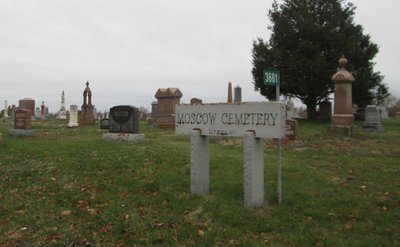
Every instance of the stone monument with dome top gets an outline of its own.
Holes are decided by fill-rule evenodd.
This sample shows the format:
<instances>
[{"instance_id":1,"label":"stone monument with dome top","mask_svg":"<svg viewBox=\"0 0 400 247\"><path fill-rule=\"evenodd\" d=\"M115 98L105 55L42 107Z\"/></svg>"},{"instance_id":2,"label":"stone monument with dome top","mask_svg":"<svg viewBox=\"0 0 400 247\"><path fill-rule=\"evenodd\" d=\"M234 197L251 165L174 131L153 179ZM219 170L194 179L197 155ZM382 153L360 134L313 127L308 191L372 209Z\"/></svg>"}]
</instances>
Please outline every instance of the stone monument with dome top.
<instances>
[{"instance_id":1,"label":"stone monument with dome top","mask_svg":"<svg viewBox=\"0 0 400 247\"><path fill-rule=\"evenodd\" d=\"M335 135L352 136L354 133L354 118L352 106L352 83L355 79L352 74L348 70L347 72L346 68L348 61L343 54L339 61L339 70L333 75L331 79L334 84L334 112L331 118L331 124L328 128L328 132Z\"/></svg>"}]
</instances>

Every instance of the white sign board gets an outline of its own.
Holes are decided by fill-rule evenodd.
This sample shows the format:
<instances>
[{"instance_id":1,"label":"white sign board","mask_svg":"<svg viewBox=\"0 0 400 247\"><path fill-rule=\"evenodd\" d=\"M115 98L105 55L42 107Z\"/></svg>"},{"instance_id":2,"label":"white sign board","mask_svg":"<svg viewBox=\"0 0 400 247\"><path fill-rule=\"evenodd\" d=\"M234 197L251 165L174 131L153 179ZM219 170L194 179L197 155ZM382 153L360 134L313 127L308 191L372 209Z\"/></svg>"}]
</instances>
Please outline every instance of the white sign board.
<instances>
[{"instance_id":1,"label":"white sign board","mask_svg":"<svg viewBox=\"0 0 400 247\"><path fill-rule=\"evenodd\" d=\"M191 134L194 129L201 130L201 135L210 136L244 136L246 131L253 131L258 138L282 138L285 134L285 105L281 102L258 102L257 103L223 104L182 105L176 105L175 125L177 134Z\"/></svg>"}]
</instances>

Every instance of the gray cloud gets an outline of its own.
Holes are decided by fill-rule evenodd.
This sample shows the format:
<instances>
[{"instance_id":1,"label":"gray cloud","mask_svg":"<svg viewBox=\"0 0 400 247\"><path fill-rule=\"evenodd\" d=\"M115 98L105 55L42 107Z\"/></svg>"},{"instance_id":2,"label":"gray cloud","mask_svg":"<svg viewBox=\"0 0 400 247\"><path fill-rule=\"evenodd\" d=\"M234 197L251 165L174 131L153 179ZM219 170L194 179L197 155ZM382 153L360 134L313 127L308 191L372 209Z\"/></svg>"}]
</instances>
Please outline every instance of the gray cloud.
<instances>
[{"instance_id":1,"label":"gray cloud","mask_svg":"<svg viewBox=\"0 0 400 247\"><path fill-rule=\"evenodd\" d=\"M258 37L268 39L268 22L267 13L272 4L272 0L236 1L221 0L217 1L208 0L198 1L176 0L167 1L155 0L144 1L66 0L0 0L0 103L6 99L11 104L17 104L19 99L25 97L34 98L38 105L43 99L53 113L59 108L62 89L66 94L66 104L81 104L85 82L89 80L93 95L93 102L100 111L118 104L128 104L150 108L155 93L159 87L179 87L184 94L183 101L188 103L191 97L201 98L206 102L226 102L227 83L231 80L234 86L239 85L243 88L243 100L248 101L259 101L264 99L258 92L254 92L251 74L251 53L252 41ZM399 35L388 31L390 27L389 21L394 21L399 5L397 1L359 1L353 1L358 8L356 15L356 22L364 26L366 32L371 34L372 40L380 45L381 52L377 58L377 69L383 73L392 91L400 96L400 89L396 82L400 77L395 66L399 63L395 45L399 43ZM374 19L369 14L381 9L379 5L385 5L385 13Z\"/></svg>"}]
</instances>

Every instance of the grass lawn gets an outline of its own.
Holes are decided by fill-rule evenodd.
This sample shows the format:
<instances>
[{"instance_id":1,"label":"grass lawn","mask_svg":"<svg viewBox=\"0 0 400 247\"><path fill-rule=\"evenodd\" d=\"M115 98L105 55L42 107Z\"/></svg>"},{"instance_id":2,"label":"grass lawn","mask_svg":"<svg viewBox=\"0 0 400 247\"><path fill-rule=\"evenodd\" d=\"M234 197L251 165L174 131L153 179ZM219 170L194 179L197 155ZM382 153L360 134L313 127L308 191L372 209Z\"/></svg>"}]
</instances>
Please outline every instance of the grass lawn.
<instances>
[{"instance_id":1,"label":"grass lawn","mask_svg":"<svg viewBox=\"0 0 400 247\"><path fill-rule=\"evenodd\" d=\"M265 143L265 206L247 210L243 206L243 147L241 138L231 138L212 142L210 146L211 170L210 195L205 197L189 194L190 137L175 135L173 130L156 130L141 122L140 128L146 139L141 143L104 142L97 126L82 126L78 129L67 129L64 122L39 120L32 124L38 134L36 138L12 137L8 135L9 123L0 123L4 143L0 147L0 246L215 246L391 246L400 245L400 117L383 121L385 132L360 132L356 138L337 138L324 136L328 122L300 121L300 138L305 144L300 148L284 147L282 154L283 204L277 205L276 149L270 140Z\"/></svg>"}]
</instances>

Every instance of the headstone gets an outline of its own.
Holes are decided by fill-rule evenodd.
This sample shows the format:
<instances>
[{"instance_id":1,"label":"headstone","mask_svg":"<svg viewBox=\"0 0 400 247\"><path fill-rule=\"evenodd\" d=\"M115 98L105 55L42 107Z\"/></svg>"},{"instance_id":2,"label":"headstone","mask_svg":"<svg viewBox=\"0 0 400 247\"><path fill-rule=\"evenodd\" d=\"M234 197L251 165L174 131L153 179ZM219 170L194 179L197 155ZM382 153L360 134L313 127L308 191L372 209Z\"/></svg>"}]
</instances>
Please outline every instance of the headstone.
<instances>
[{"instance_id":1,"label":"headstone","mask_svg":"<svg viewBox=\"0 0 400 247\"><path fill-rule=\"evenodd\" d=\"M18 108L15 113L14 128L15 129L21 129L25 130L26 129L31 129L31 114L30 110Z\"/></svg>"},{"instance_id":2,"label":"headstone","mask_svg":"<svg viewBox=\"0 0 400 247\"><path fill-rule=\"evenodd\" d=\"M67 126L67 127L71 128L75 128L79 126L78 121L78 106L76 105L72 105L70 106L69 117L69 122Z\"/></svg>"},{"instance_id":3,"label":"headstone","mask_svg":"<svg viewBox=\"0 0 400 247\"><path fill-rule=\"evenodd\" d=\"M380 113L380 118L383 119L388 119L389 117L389 113L387 108L385 107L380 107L378 108Z\"/></svg>"},{"instance_id":4,"label":"headstone","mask_svg":"<svg viewBox=\"0 0 400 247\"><path fill-rule=\"evenodd\" d=\"M66 120L67 118L67 111L65 107L65 96L64 91L62 91L61 100L61 102L59 112L57 118L61 120Z\"/></svg>"},{"instance_id":5,"label":"headstone","mask_svg":"<svg viewBox=\"0 0 400 247\"><path fill-rule=\"evenodd\" d=\"M46 114L46 107L44 103L44 101L42 101L40 112L41 117L44 118Z\"/></svg>"},{"instance_id":6,"label":"headstone","mask_svg":"<svg viewBox=\"0 0 400 247\"><path fill-rule=\"evenodd\" d=\"M35 112L35 118L40 118L41 116L41 111L39 107L36 107Z\"/></svg>"},{"instance_id":7,"label":"headstone","mask_svg":"<svg viewBox=\"0 0 400 247\"><path fill-rule=\"evenodd\" d=\"M138 134L139 132L139 109L135 107L126 105L118 105L120 106L115 106L111 108L110 109L110 121L109 125L110 125L109 129L110 133L133 133Z\"/></svg>"},{"instance_id":8,"label":"headstone","mask_svg":"<svg viewBox=\"0 0 400 247\"><path fill-rule=\"evenodd\" d=\"M110 124L110 119L108 118L104 118L100 120L100 129L105 130L109 130Z\"/></svg>"},{"instance_id":9,"label":"headstone","mask_svg":"<svg viewBox=\"0 0 400 247\"><path fill-rule=\"evenodd\" d=\"M354 116L355 120L360 121L365 121L365 108L357 108L354 114Z\"/></svg>"},{"instance_id":10,"label":"headstone","mask_svg":"<svg viewBox=\"0 0 400 247\"><path fill-rule=\"evenodd\" d=\"M4 112L4 116L3 114L4 118L8 118L9 117L8 114L8 109L7 100L5 100Z\"/></svg>"},{"instance_id":11,"label":"headstone","mask_svg":"<svg viewBox=\"0 0 400 247\"><path fill-rule=\"evenodd\" d=\"M109 113L106 109L103 114L102 118L109 118Z\"/></svg>"},{"instance_id":12,"label":"headstone","mask_svg":"<svg viewBox=\"0 0 400 247\"><path fill-rule=\"evenodd\" d=\"M286 113L287 119L291 119L295 118L296 114L295 113L295 109L294 104L291 97L290 97L286 105Z\"/></svg>"},{"instance_id":13,"label":"headstone","mask_svg":"<svg viewBox=\"0 0 400 247\"><path fill-rule=\"evenodd\" d=\"M293 119L286 119L286 132L285 139L293 141L298 139L298 121Z\"/></svg>"},{"instance_id":14,"label":"headstone","mask_svg":"<svg viewBox=\"0 0 400 247\"><path fill-rule=\"evenodd\" d=\"M319 106L319 114L318 118L324 120L330 119L332 114L332 103L328 101L323 101L325 102L321 102Z\"/></svg>"},{"instance_id":15,"label":"headstone","mask_svg":"<svg viewBox=\"0 0 400 247\"><path fill-rule=\"evenodd\" d=\"M228 84L228 92L227 103L231 103L233 102L232 99L232 84L230 81Z\"/></svg>"},{"instance_id":16,"label":"headstone","mask_svg":"<svg viewBox=\"0 0 400 247\"><path fill-rule=\"evenodd\" d=\"M379 110L376 106L370 105L365 109L365 120L362 126L362 129L366 131L383 131L384 129L381 123L380 119Z\"/></svg>"},{"instance_id":17,"label":"headstone","mask_svg":"<svg viewBox=\"0 0 400 247\"><path fill-rule=\"evenodd\" d=\"M202 100L197 98L192 98L190 101L191 106L192 105L197 104L202 104Z\"/></svg>"},{"instance_id":18,"label":"headstone","mask_svg":"<svg viewBox=\"0 0 400 247\"><path fill-rule=\"evenodd\" d=\"M242 91L241 87L237 86L234 89L234 103L241 103L242 101Z\"/></svg>"},{"instance_id":19,"label":"headstone","mask_svg":"<svg viewBox=\"0 0 400 247\"><path fill-rule=\"evenodd\" d=\"M13 103L11 110L11 118L13 122L15 118L15 113L16 109L17 109L15 105Z\"/></svg>"},{"instance_id":20,"label":"headstone","mask_svg":"<svg viewBox=\"0 0 400 247\"><path fill-rule=\"evenodd\" d=\"M19 108L17 108L15 112L14 121L14 127L13 129L9 129L9 134L12 136L23 136L34 137L36 133L34 132L36 131L32 129L31 121L31 117L32 115L30 110Z\"/></svg>"},{"instance_id":21,"label":"headstone","mask_svg":"<svg viewBox=\"0 0 400 247\"><path fill-rule=\"evenodd\" d=\"M1 131L0 134L0 145L3 144L3 137Z\"/></svg>"},{"instance_id":22,"label":"headstone","mask_svg":"<svg viewBox=\"0 0 400 247\"><path fill-rule=\"evenodd\" d=\"M339 63L340 69L331 78L334 84L334 112L331 118L331 124L328 128L328 133L333 135L348 136L353 135L354 127L353 129L354 118L352 104L352 83L355 79L351 73L344 68L348 65L348 60L343 56L339 59Z\"/></svg>"},{"instance_id":23,"label":"headstone","mask_svg":"<svg viewBox=\"0 0 400 247\"><path fill-rule=\"evenodd\" d=\"M18 108L25 109L29 110L31 115L30 117L33 119L35 118L35 100L30 98L24 98L20 100L19 99L19 104Z\"/></svg>"},{"instance_id":24,"label":"headstone","mask_svg":"<svg viewBox=\"0 0 400 247\"><path fill-rule=\"evenodd\" d=\"M181 91L177 88L159 88L155 95L158 101L157 111L157 115L155 119L155 127L160 128L175 128L175 106L180 104L180 99L182 95Z\"/></svg>"},{"instance_id":25,"label":"headstone","mask_svg":"<svg viewBox=\"0 0 400 247\"><path fill-rule=\"evenodd\" d=\"M155 120L157 116L157 109L158 103L157 101L153 101L151 104L151 109L150 118L148 120L148 124L152 126L155 122Z\"/></svg>"},{"instance_id":26,"label":"headstone","mask_svg":"<svg viewBox=\"0 0 400 247\"><path fill-rule=\"evenodd\" d=\"M97 119L97 109L98 108L94 107L93 112L93 119Z\"/></svg>"},{"instance_id":27,"label":"headstone","mask_svg":"<svg viewBox=\"0 0 400 247\"><path fill-rule=\"evenodd\" d=\"M81 110L79 118L79 124L82 125L90 125L95 124L94 109L94 105L92 105L92 99L91 101L92 94L91 90L89 87L89 82L86 82L86 87L83 93L83 103L81 107Z\"/></svg>"}]
</instances>

